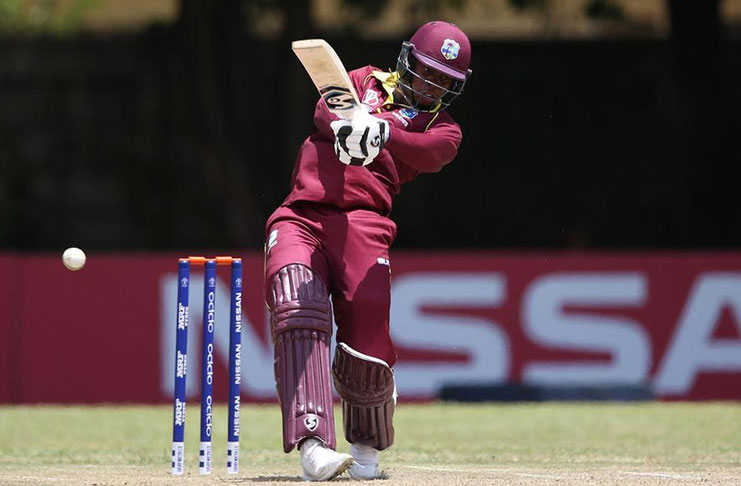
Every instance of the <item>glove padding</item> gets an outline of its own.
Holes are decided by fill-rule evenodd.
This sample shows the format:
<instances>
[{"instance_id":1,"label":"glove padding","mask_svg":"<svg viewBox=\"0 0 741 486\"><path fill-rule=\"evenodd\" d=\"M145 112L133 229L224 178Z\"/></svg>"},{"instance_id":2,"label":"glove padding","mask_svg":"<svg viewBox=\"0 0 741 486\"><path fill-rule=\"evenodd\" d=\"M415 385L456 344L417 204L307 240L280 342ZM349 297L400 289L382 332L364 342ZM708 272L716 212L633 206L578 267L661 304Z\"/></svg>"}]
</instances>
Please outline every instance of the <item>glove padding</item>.
<instances>
[{"instance_id":1,"label":"glove padding","mask_svg":"<svg viewBox=\"0 0 741 486\"><path fill-rule=\"evenodd\" d=\"M330 125L335 135L335 152L341 162L348 165L363 166L370 164L380 152L389 137L389 127L387 122L364 112L357 112L351 121L345 120L332 121Z\"/></svg>"}]
</instances>

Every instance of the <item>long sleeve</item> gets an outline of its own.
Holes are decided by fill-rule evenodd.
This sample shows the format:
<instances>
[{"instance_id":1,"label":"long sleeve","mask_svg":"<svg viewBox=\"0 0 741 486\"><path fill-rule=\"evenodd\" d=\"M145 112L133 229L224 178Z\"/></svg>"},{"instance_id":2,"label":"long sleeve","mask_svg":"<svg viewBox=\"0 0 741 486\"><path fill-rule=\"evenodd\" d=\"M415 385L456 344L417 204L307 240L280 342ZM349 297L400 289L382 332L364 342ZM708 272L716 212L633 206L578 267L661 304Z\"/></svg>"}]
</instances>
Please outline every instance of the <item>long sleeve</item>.
<instances>
[{"instance_id":1,"label":"long sleeve","mask_svg":"<svg viewBox=\"0 0 741 486\"><path fill-rule=\"evenodd\" d=\"M334 140L334 135L330 125L331 122L340 118L330 112L326 104L322 98L319 98L315 108L313 121L319 133Z\"/></svg>"},{"instance_id":2,"label":"long sleeve","mask_svg":"<svg viewBox=\"0 0 741 486\"><path fill-rule=\"evenodd\" d=\"M418 133L406 131L396 126L392 127L389 140L385 147L397 159L419 172L437 172L454 159L462 140L462 133L459 126L453 122L439 122L424 132Z\"/></svg>"}]
</instances>

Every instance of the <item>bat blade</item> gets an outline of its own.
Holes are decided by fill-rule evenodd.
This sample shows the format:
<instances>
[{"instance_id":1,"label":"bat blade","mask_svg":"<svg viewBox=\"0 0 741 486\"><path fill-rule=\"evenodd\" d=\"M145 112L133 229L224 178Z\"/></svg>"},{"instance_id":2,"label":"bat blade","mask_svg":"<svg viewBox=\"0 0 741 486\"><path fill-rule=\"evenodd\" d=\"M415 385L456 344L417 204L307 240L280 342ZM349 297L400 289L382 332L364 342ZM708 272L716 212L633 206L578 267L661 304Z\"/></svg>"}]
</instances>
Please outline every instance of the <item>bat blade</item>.
<instances>
[{"instance_id":1,"label":"bat blade","mask_svg":"<svg viewBox=\"0 0 741 486\"><path fill-rule=\"evenodd\" d=\"M324 39L307 39L292 42L292 49L306 70L326 104L329 110L344 119L352 119L354 112L360 109L360 102L352 83L339 57L331 46Z\"/></svg>"}]
</instances>

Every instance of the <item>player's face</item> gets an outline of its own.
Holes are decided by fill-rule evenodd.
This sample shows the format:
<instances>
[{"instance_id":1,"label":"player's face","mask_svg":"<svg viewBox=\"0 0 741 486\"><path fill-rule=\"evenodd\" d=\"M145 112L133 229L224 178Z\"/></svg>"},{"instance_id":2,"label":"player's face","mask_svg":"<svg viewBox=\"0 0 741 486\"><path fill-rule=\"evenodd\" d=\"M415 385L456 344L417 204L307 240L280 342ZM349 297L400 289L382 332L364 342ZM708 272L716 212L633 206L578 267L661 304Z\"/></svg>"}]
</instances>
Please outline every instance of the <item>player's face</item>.
<instances>
[{"instance_id":1,"label":"player's face","mask_svg":"<svg viewBox=\"0 0 741 486\"><path fill-rule=\"evenodd\" d=\"M454 81L451 77L441 72L426 66L418 62L414 62L412 68L419 77L412 76L411 85L414 90L421 94L415 95L417 103L421 106L428 108L434 106L443 95L446 89L450 88Z\"/></svg>"}]
</instances>

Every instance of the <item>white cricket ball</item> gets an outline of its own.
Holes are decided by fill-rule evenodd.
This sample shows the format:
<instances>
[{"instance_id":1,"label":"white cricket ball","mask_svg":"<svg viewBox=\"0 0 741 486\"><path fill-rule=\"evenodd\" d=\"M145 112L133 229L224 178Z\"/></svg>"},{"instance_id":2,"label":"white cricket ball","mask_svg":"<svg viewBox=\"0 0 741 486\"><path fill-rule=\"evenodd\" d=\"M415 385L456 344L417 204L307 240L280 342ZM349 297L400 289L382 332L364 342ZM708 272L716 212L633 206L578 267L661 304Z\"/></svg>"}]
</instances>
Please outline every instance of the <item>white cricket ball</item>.
<instances>
[{"instance_id":1,"label":"white cricket ball","mask_svg":"<svg viewBox=\"0 0 741 486\"><path fill-rule=\"evenodd\" d=\"M75 247L71 247L64 251L62 258L64 266L68 269L75 271L81 269L85 264L86 260L86 256L84 252L80 249Z\"/></svg>"}]
</instances>

